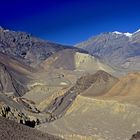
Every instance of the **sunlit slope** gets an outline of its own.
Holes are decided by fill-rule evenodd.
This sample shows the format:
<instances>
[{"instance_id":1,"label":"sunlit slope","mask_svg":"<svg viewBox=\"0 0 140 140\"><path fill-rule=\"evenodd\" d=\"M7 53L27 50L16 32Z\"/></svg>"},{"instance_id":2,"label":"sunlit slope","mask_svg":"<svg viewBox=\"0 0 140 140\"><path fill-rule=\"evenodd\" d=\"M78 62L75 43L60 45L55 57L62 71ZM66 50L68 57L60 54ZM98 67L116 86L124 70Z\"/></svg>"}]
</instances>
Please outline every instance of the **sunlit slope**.
<instances>
[{"instance_id":1,"label":"sunlit slope","mask_svg":"<svg viewBox=\"0 0 140 140\"><path fill-rule=\"evenodd\" d=\"M89 55L88 53L80 52L76 50L69 49L65 49L65 50L60 51L56 53L47 59L45 60L47 61L42 62L41 66L45 69L47 70L48 68L57 69L73 70L77 71L81 71L92 72L92 73L97 71L98 70L103 70L111 73L115 71L110 67L109 66L104 64L98 60L98 59L93 56Z\"/></svg>"},{"instance_id":2,"label":"sunlit slope","mask_svg":"<svg viewBox=\"0 0 140 140\"><path fill-rule=\"evenodd\" d=\"M140 129L140 121L139 117L140 113L140 108L137 103L139 98L139 73L133 73L126 75L128 76L123 77L118 80L118 79L103 71L98 71L96 74L88 76L84 76L80 78L77 82L76 87L80 93L73 101L70 107L67 109L65 115L60 118L50 123L47 123L40 126L37 128L45 132L49 132L56 135L63 137L69 140L83 140L87 139L92 140L129 140L129 139L133 133ZM115 82L114 83L111 88L107 91L105 87L109 86L111 82ZM61 106L57 106L57 109L63 105L67 98L63 98ZM86 86L86 88L82 88L82 84ZM84 89L86 90L79 90Z\"/></svg>"},{"instance_id":3,"label":"sunlit slope","mask_svg":"<svg viewBox=\"0 0 140 140\"><path fill-rule=\"evenodd\" d=\"M109 101L99 100L91 98L80 96L78 96L74 102L65 115L61 118L53 122L44 124L37 128L45 132L49 132L52 134L58 135L70 140L83 140L87 139L92 140L95 138L98 140L102 139L105 140L120 140L129 139L133 133L140 129L140 122L139 118L140 112L140 108L136 106L127 104L122 104L115 101Z\"/></svg>"},{"instance_id":4,"label":"sunlit slope","mask_svg":"<svg viewBox=\"0 0 140 140\"><path fill-rule=\"evenodd\" d=\"M123 102L131 103L133 104L140 105L139 101L140 95L140 73L138 72L136 73L131 73L121 78L120 79L118 83L113 86L105 96L104 96L100 98L108 99L112 99L117 100Z\"/></svg>"}]
</instances>

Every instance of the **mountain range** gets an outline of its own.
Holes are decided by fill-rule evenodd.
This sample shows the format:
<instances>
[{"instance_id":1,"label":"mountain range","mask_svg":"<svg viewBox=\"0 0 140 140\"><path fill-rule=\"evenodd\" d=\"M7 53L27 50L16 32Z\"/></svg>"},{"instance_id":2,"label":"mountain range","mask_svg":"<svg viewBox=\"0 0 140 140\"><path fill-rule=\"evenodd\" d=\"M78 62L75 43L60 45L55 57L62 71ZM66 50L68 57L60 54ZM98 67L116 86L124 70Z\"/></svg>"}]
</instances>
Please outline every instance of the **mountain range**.
<instances>
[{"instance_id":1,"label":"mountain range","mask_svg":"<svg viewBox=\"0 0 140 140\"><path fill-rule=\"evenodd\" d=\"M140 30L139 30L132 34L128 33L115 32L103 33L74 46L67 46L48 41L43 40L26 33L7 30L3 28L0 28L0 117L1 115L0 121L5 130L0 129L1 133L0 138L9 140L22 139L35 139L39 140L46 139L83 140L87 139L92 140L129 140L136 132L140 130L140 122L139 118L140 112L139 96L140 74ZM12 124L15 130L11 126Z\"/></svg>"},{"instance_id":2,"label":"mountain range","mask_svg":"<svg viewBox=\"0 0 140 140\"><path fill-rule=\"evenodd\" d=\"M95 56L103 60L103 62L109 65L118 70L129 71L139 71L140 67L140 29L132 34L128 33L123 33L115 31L116 32L103 33L89 39L88 40L76 45L76 47L81 48L89 52L90 54Z\"/></svg>"}]
</instances>

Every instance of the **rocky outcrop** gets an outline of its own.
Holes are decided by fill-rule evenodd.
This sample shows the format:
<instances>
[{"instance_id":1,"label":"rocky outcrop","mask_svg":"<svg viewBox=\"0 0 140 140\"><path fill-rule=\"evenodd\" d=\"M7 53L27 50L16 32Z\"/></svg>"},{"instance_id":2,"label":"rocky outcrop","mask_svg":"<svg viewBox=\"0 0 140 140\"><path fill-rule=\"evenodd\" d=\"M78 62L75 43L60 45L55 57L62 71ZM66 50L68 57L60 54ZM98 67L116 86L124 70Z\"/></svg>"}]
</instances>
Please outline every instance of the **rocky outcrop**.
<instances>
[{"instance_id":1,"label":"rocky outcrop","mask_svg":"<svg viewBox=\"0 0 140 140\"><path fill-rule=\"evenodd\" d=\"M132 135L131 139L129 140L140 140L140 131L137 131L137 133Z\"/></svg>"},{"instance_id":2,"label":"rocky outcrop","mask_svg":"<svg viewBox=\"0 0 140 140\"><path fill-rule=\"evenodd\" d=\"M25 62L27 63L25 64L31 64L29 65L35 66L53 54L57 52L66 48L70 48L73 49L72 47L58 44L47 41L42 40L38 38L34 37L30 34L22 32L18 32L6 30L2 28L0 28L0 52L2 52L9 55L13 56ZM78 49L76 50L80 50L82 49Z\"/></svg>"},{"instance_id":3,"label":"rocky outcrop","mask_svg":"<svg viewBox=\"0 0 140 140\"><path fill-rule=\"evenodd\" d=\"M8 96L2 93L0 93L0 116L7 118L11 120L13 120L19 123L21 123L27 125L31 127L36 127L34 126L40 123L40 122L37 116L35 116L41 112L35 107L35 106L33 102L23 98L12 96L8 97Z\"/></svg>"},{"instance_id":4,"label":"rocky outcrop","mask_svg":"<svg viewBox=\"0 0 140 140\"><path fill-rule=\"evenodd\" d=\"M52 43L33 37L29 34L21 32L17 32L6 30L2 28L0 30L0 51L4 53L9 54L13 56L20 58L18 59L26 60L24 61L30 64L34 64L39 63L39 61L43 60L48 57L55 52L64 48L64 46L53 43Z\"/></svg>"},{"instance_id":5,"label":"rocky outcrop","mask_svg":"<svg viewBox=\"0 0 140 140\"><path fill-rule=\"evenodd\" d=\"M27 125L27 122L30 121L29 117L19 110L18 110L15 108L13 108L3 103L1 103L0 106L0 116L4 117L8 119L13 120L19 123L21 123ZM32 127L33 127L36 125L34 124Z\"/></svg>"}]
</instances>

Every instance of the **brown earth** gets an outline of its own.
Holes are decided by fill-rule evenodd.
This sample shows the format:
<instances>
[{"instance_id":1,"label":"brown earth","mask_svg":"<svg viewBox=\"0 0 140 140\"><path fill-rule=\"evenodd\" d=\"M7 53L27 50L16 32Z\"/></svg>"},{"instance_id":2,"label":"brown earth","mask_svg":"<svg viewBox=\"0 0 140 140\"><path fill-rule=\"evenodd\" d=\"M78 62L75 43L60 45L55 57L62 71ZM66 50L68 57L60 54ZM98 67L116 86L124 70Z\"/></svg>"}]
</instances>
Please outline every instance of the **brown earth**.
<instances>
[{"instance_id":1,"label":"brown earth","mask_svg":"<svg viewBox=\"0 0 140 140\"><path fill-rule=\"evenodd\" d=\"M63 140L60 138L56 137L49 134L43 133L39 131L26 126L21 124L19 124L13 121L6 119L2 117L0 117L0 140Z\"/></svg>"},{"instance_id":2,"label":"brown earth","mask_svg":"<svg viewBox=\"0 0 140 140\"><path fill-rule=\"evenodd\" d=\"M128 103L140 106L139 100L140 96L140 73L138 72L134 72L136 73L130 73L127 75L121 78L120 79L107 93L107 94L104 95L106 96L98 97L104 99L115 100L119 101L123 103Z\"/></svg>"},{"instance_id":3,"label":"brown earth","mask_svg":"<svg viewBox=\"0 0 140 140\"><path fill-rule=\"evenodd\" d=\"M139 83L140 76L139 78L139 73L132 73L119 79L115 80L116 81L112 86L107 92L102 92L101 96L96 96L92 95L92 90L91 93L92 96L85 96L89 88L93 86L98 81L97 87L101 80L108 82L108 78L113 78L104 72L100 71L93 75L93 77L90 75L81 77L77 82L77 84L71 89L76 89L72 92L63 96L65 98L59 98L53 102L54 108L50 108L55 112L52 113L57 113L62 112L63 109L66 109L62 117L50 123L42 124L37 128L45 132L49 132L56 135L61 136L69 140L76 140L93 139L97 140L101 139L106 140L124 140L124 139L128 140L131 136L135 132L140 129L140 124L139 117L140 113L139 100L139 89L140 81ZM70 107L67 106L70 100ZM93 93L96 92L93 87ZM79 93L80 95L76 95L74 94ZM75 95L74 98L73 97L72 95ZM84 92L84 97L83 95Z\"/></svg>"},{"instance_id":4,"label":"brown earth","mask_svg":"<svg viewBox=\"0 0 140 140\"><path fill-rule=\"evenodd\" d=\"M73 86L62 95L58 97L57 97L48 105L44 109L44 111L51 113L52 115L50 119L55 119L61 117L68 109L72 104L75 99L76 99L77 95L82 94L86 96L93 96L91 97L98 96L94 93L96 93L96 91L92 93L87 92L90 88L95 86L95 85L99 86L103 86L105 87L101 90L99 87L97 93L104 94L101 91L102 91L106 93L106 91L110 89L118 80L118 79L105 72L101 70L94 74L86 74L79 78L74 86ZM104 82L104 85L103 84Z\"/></svg>"}]
</instances>

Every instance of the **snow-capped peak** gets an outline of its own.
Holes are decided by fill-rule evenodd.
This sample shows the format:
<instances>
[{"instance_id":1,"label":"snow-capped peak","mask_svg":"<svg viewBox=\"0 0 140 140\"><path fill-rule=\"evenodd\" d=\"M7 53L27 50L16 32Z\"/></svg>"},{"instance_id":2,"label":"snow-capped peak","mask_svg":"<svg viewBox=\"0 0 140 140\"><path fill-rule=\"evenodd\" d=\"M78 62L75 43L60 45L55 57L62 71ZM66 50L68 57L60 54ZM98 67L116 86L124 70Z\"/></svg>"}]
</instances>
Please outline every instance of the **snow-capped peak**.
<instances>
[{"instance_id":1,"label":"snow-capped peak","mask_svg":"<svg viewBox=\"0 0 140 140\"><path fill-rule=\"evenodd\" d=\"M0 25L0 30L4 32L9 32L11 30L5 29L1 26Z\"/></svg>"},{"instance_id":2,"label":"snow-capped peak","mask_svg":"<svg viewBox=\"0 0 140 140\"><path fill-rule=\"evenodd\" d=\"M140 29L137 30L137 31L132 34L135 34L137 33L140 32Z\"/></svg>"},{"instance_id":3,"label":"snow-capped peak","mask_svg":"<svg viewBox=\"0 0 140 140\"><path fill-rule=\"evenodd\" d=\"M115 31L112 33L119 35L124 35L128 37L130 37L135 34L140 32L140 29L136 30L138 31L132 33L126 32L126 33Z\"/></svg>"},{"instance_id":4,"label":"snow-capped peak","mask_svg":"<svg viewBox=\"0 0 140 140\"><path fill-rule=\"evenodd\" d=\"M127 36L130 37L134 34L128 32L123 34Z\"/></svg>"},{"instance_id":5,"label":"snow-capped peak","mask_svg":"<svg viewBox=\"0 0 140 140\"><path fill-rule=\"evenodd\" d=\"M126 33L119 32L117 31L112 32L119 35L124 35L128 37L131 37L132 35L132 34L128 32Z\"/></svg>"},{"instance_id":6,"label":"snow-capped peak","mask_svg":"<svg viewBox=\"0 0 140 140\"><path fill-rule=\"evenodd\" d=\"M113 33L121 35L123 33L116 31L113 32Z\"/></svg>"}]
</instances>

